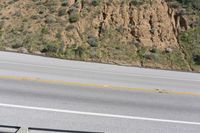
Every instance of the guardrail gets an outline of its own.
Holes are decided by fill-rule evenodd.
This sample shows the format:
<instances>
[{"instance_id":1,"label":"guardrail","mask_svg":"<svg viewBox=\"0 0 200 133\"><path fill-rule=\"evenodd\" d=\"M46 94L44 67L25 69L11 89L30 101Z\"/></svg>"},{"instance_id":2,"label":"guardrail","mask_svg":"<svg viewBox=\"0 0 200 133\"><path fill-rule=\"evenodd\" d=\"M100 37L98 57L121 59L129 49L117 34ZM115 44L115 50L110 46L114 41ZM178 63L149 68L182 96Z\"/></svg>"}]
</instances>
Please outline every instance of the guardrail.
<instances>
[{"instance_id":1,"label":"guardrail","mask_svg":"<svg viewBox=\"0 0 200 133\"><path fill-rule=\"evenodd\" d=\"M17 132L20 128L21 127L14 126L0 125L0 133L17 133Z\"/></svg>"},{"instance_id":2,"label":"guardrail","mask_svg":"<svg viewBox=\"0 0 200 133\"><path fill-rule=\"evenodd\" d=\"M67 130L53 129L43 128L27 127L27 128L15 126L1 125L0 126L0 133L104 133L102 132L93 132L81 131Z\"/></svg>"}]
</instances>

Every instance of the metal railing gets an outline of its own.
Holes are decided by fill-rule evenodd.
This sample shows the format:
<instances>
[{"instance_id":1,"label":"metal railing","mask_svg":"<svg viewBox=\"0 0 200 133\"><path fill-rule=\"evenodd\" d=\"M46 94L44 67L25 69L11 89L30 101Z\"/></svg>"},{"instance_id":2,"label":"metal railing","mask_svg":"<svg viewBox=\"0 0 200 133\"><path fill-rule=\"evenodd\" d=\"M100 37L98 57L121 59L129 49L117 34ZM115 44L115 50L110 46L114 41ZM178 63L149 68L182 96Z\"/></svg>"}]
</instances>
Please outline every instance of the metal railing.
<instances>
[{"instance_id":1,"label":"metal railing","mask_svg":"<svg viewBox=\"0 0 200 133\"><path fill-rule=\"evenodd\" d=\"M0 133L104 133L102 132L95 132L79 131L69 130L53 129L43 128L27 127L27 128L15 126L1 125L0 126Z\"/></svg>"},{"instance_id":2,"label":"metal railing","mask_svg":"<svg viewBox=\"0 0 200 133\"><path fill-rule=\"evenodd\" d=\"M17 133L17 132L20 128L21 127L14 126L0 125L0 133Z\"/></svg>"}]
</instances>

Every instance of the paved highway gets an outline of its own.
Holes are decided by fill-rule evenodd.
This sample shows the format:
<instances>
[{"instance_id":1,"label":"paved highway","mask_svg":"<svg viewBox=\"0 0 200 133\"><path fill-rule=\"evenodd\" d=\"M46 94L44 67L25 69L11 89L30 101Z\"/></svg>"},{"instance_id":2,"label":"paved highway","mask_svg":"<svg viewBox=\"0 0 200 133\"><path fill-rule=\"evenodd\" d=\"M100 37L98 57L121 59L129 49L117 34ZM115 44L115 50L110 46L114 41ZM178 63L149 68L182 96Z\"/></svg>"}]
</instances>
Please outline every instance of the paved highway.
<instances>
[{"instance_id":1,"label":"paved highway","mask_svg":"<svg viewBox=\"0 0 200 133\"><path fill-rule=\"evenodd\" d=\"M195 73L190 73L158 70L110 65L73 61L69 61L28 55L4 52L0 52L0 124L17 126L30 127L52 128L59 129L76 130L100 132L113 133L200 133L200 75Z\"/></svg>"}]
</instances>

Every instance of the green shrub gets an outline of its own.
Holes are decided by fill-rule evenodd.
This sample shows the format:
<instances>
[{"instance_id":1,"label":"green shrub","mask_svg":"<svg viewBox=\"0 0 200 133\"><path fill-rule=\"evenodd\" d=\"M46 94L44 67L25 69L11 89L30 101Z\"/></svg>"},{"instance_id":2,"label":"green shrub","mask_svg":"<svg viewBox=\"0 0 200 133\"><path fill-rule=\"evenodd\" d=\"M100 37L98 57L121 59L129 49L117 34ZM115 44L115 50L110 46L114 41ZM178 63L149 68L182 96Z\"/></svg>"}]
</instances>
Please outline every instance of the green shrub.
<instances>
[{"instance_id":1,"label":"green shrub","mask_svg":"<svg viewBox=\"0 0 200 133\"><path fill-rule=\"evenodd\" d=\"M91 2L93 6L98 6L100 4L100 0L92 0L92 2Z\"/></svg>"},{"instance_id":2,"label":"green shrub","mask_svg":"<svg viewBox=\"0 0 200 133\"><path fill-rule=\"evenodd\" d=\"M56 32L56 37L57 39L61 39L62 37L61 33L59 31L57 34Z\"/></svg>"},{"instance_id":3,"label":"green shrub","mask_svg":"<svg viewBox=\"0 0 200 133\"><path fill-rule=\"evenodd\" d=\"M98 47L98 39L95 37L88 37L88 41L87 41L90 46L93 47Z\"/></svg>"},{"instance_id":4,"label":"green shrub","mask_svg":"<svg viewBox=\"0 0 200 133\"><path fill-rule=\"evenodd\" d=\"M67 6L68 4L68 0L61 0L61 6Z\"/></svg>"},{"instance_id":5,"label":"green shrub","mask_svg":"<svg viewBox=\"0 0 200 133\"><path fill-rule=\"evenodd\" d=\"M69 19L70 23L74 23L78 21L79 19L79 14L77 13L73 13L69 15Z\"/></svg>"},{"instance_id":6,"label":"green shrub","mask_svg":"<svg viewBox=\"0 0 200 133\"><path fill-rule=\"evenodd\" d=\"M145 0L131 0L131 4L138 6L139 6L145 3Z\"/></svg>"},{"instance_id":7,"label":"green shrub","mask_svg":"<svg viewBox=\"0 0 200 133\"><path fill-rule=\"evenodd\" d=\"M16 49L24 46L23 45L22 43L17 43L17 42L13 44L12 43L12 48Z\"/></svg>"},{"instance_id":8,"label":"green shrub","mask_svg":"<svg viewBox=\"0 0 200 133\"><path fill-rule=\"evenodd\" d=\"M151 48L149 51L152 53L157 53L157 49L155 48Z\"/></svg>"},{"instance_id":9,"label":"green shrub","mask_svg":"<svg viewBox=\"0 0 200 133\"><path fill-rule=\"evenodd\" d=\"M41 33L46 34L50 33L49 32L49 31L47 27L44 27L41 29Z\"/></svg>"},{"instance_id":10,"label":"green shrub","mask_svg":"<svg viewBox=\"0 0 200 133\"><path fill-rule=\"evenodd\" d=\"M84 54L84 49L80 46L78 46L78 48L77 46L75 50L74 48L75 54L75 56L81 58L82 58L83 52Z\"/></svg>"},{"instance_id":11,"label":"green shrub","mask_svg":"<svg viewBox=\"0 0 200 133\"><path fill-rule=\"evenodd\" d=\"M196 65L200 65L200 54L198 55L194 55L193 57L193 61L194 61Z\"/></svg>"},{"instance_id":12,"label":"green shrub","mask_svg":"<svg viewBox=\"0 0 200 133\"><path fill-rule=\"evenodd\" d=\"M57 45L53 43L46 43L44 47L41 52L45 53L49 52L53 52L53 53L57 52L58 48L59 49Z\"/></svg>"}]
</instances>

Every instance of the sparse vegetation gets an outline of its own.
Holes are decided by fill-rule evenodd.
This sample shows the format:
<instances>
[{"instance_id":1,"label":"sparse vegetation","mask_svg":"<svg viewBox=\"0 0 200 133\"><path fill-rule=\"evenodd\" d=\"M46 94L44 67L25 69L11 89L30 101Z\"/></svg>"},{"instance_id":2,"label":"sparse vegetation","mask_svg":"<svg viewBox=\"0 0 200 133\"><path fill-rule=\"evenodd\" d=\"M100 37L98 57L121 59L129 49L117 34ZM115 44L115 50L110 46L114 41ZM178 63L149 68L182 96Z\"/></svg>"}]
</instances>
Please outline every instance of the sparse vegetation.
<instances>
[{"instance_id":1,"label":"sparse vegetation","mask_svg":"<svg viewBox=\"0 0 200 133\"><path fill-rule=\"evenodd\" d=\"M5 50L22 51L22 47L25 52L40 54L67 59L71 59L92 61L108 63L132 65L147 67L151 67L181 70L189 70L200 71L200 19L198 20L200 14L199 3L195 0L164 0L174 9L181 9L179 16L184 15L193 21L188 21L188 30L179 32L178 43L176 40L171 43L170 41L174 39L171 35L175 31L163 33L161 28L165 28L165 23L160 14L153 16L148 14L154 14L153 8L148 12L149 8L154 4L154 1L146 0L104 0L78 0L73 3L67 0L50 0L45 2L40 0L33 0L29 2L23 2L23 0L0 0L0 50ZM116 7L120 7L120 13L115 13ZM167 46L161 44L167 40L169 42ZM13 9L7 8L11 5ZM159 39L155 39L156 36L160 37ZM157 44L158 40L162 41ZM155 14L159 12L156 10ZM160 18L154 18L160 16ZM144 30L141 28L147 28ZM144 37L149 36L149 38Z\"/></svg>"},{"instance_id":2,"label":"sparse vegetation","mask_svg":"<svg viewBox=\"0 0 200 133\"><path fill-rule=\"evenodd\" d=\"M184 32L180 35L180 41L181 41L180 43L183 48L185 53L187 56L187 60L191 65L193 69L198 69L200 68L199 64L200 65L199 61L200 49L200 27L197 27L193 29L188 30L190 31Z\"/></svg>"}]
</instances>

